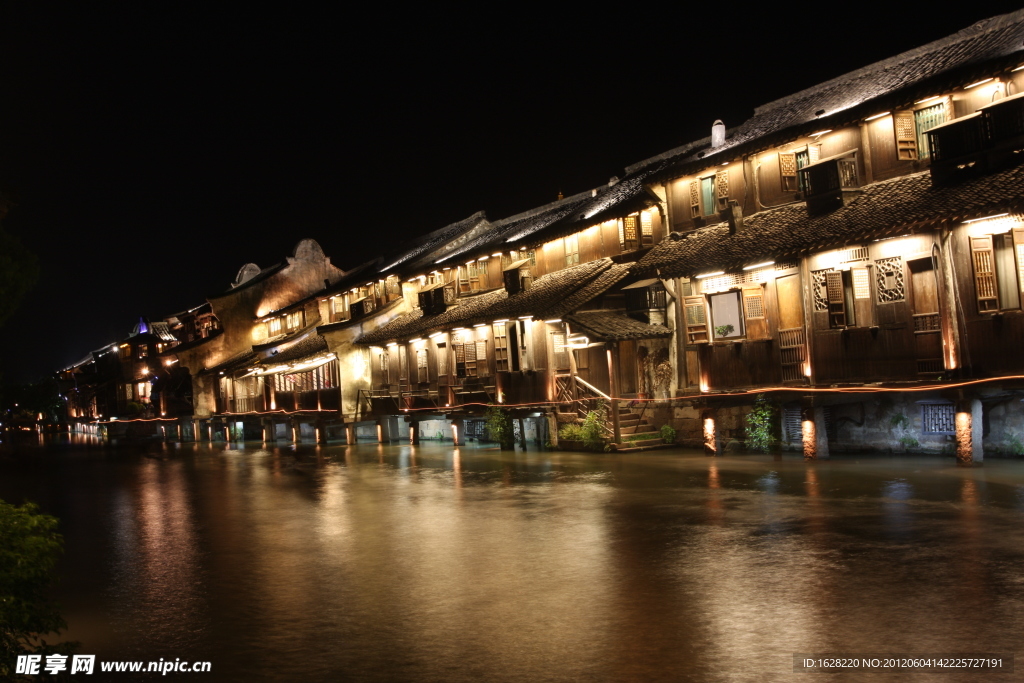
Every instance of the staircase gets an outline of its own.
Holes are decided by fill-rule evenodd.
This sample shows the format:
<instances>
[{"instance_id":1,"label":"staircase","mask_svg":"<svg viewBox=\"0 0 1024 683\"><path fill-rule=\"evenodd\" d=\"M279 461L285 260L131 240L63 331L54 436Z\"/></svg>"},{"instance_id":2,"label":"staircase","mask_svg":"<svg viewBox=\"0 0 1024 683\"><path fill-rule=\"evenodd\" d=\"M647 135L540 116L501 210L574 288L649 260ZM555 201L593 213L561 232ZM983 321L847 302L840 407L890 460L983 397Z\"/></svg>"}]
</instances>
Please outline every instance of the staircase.
<instances>
[{"instance_id":1,"label":"staircase","mask_svg":"<svg viewBox=\"0 0 1024 683\"><path fill-rule=\"evenodd\" d=\"M621 439L614 447L617 452L633 452L661 448L665 446L659 430L649 423L648 419L642 416L643 409L620 405L618 409L619 413L620 431Z\"/></svg>"}]
</instances>

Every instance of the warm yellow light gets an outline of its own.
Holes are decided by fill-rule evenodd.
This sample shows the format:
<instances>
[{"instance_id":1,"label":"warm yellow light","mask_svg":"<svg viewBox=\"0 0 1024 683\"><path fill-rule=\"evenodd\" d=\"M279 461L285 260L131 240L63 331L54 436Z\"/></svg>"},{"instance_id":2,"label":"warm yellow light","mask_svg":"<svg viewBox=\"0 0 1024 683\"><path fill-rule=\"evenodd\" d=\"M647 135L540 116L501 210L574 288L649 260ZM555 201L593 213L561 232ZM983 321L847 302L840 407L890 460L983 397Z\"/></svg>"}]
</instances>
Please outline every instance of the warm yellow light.
<instances>
[{"instance_id":1,"label":"warm yellow light","mask_svg":"<svg viewBox=\"0 0 1024 683\"><path fill-rule=\"evenodd\" d=\"M488 324L486 323L480 323L478 324L474 324L474 328L479 328L484 327Z\"/></svg>"},{"instance_id":2,"label":"warm yellow light","mask_svg":"<svg viewBox=\"0 0 1024 683\"><path fill-rule=\"evenodd\" d=\"M941 99L943 96L933 96L926 98L917 101L913 104L922 104L930 102Z\"/></svg>"},{"instance_id":3,"label":"warm yellow light","mask_svg":"<svg viewBox=\"0 0 1024 683\"><path fill-rule=\"evenodd\" d=\"M970 89L990 82L994 80L994 78L988 78L977 82L964 86L964 89Z\"/></svg>"},{"instance_id":4,"label":"warm yellow light","mask_svg":"<svg viewBox=\"0 0 1024 683\"><path fill-rule=\"evenodd\" d=\"M717 271L711 272L695 276L695 279L702 279L706 278L725 274L725 271Z\"/></svg>"},{"instance_id":5,"label":"warm yellow light","mask_svg":"<svg viewBox=\"0 0 1024 683\"><path fill-rule=\"evenodd\" d=\"M832 132L832 129L827 129L825 130L818 131L809 135L811 136L809 137L819 137L830 132Z\"/></svg>"},{"instance_id":6,"label":"warm yellow light","mask_svg":"<svg viewBox=\"0 0 1024 683\"><path fill-rule=\"evenodd\" d=\"M557 324L562 322L562 320L560 319L552 319L543 321L547 324Z\"/></svg>"},{"instance_id":7,"label":"warm yellow light","mask_svg":"<svg viewBox=\"0 0 1024 683\"><path fill-rule=\"evenodd\" d=\"M745 271L753 270L755 269L769 266L774 265L775 261L769 261L747 266L742 269Z\"/></svg>"},{"instance_id":8,"label":"warm yellow light","mask_svg":"<svg viewBox=\"0 0 1024 683\"><path fill-rule=\"evenodd\" d=\"M890 115L891 112L888 111L881 113L865 118L864 121L866 122L874 120Z\"/></svg>"},{"instance_id":9,"label":"warm yellow light","mask_svg":"<svg viewBox=\"0 0 1024 683\"><path fill-rule=\"evenodd\" d=\"M429 335L429 338L432 339L436 338L445 334L443 331L439 331Z\"/></svg>"},{"instance_id":10,"label":"warm yellow light","mask_svg":"<svg viewBox=\"0 0 1024 683\"><path fill-rule=\"evenodd\" d=\"M507 323L510 320L508 319L499 319L492 322L495 324Z\"/></svg>"},{"instance_id":11,"label":"warm yellow light","mask_svg":"<svg viewBox=\"0 0 1024 683\"><path fill-rule=\"evenodd\" d=\"M497 258L502 256L502 254L500 251L499 253L495 253L490 256L493 258Z\"/></svg>"}]
</instances>

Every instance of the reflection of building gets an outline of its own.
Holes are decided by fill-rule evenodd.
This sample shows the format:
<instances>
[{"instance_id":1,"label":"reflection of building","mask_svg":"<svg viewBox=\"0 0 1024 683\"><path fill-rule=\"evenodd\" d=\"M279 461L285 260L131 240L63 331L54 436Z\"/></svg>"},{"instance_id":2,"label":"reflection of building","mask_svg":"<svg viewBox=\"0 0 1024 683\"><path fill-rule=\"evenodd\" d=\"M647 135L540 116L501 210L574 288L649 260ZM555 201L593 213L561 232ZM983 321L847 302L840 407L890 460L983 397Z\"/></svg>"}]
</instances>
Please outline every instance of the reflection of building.
<instances>
[{"instance_id":1,"label":"reflection of building","mask_svg":"<svg viewBox=\"0 0 1024 683\"><path fill-rule=\"evenodd\" d=\"M491 221L482 212L431 232L343 273L332 265L313 240L303 240L287 263L265 269L247 264L229 290L164 322L180 344L159 357L181 377L188 376L199 433L227 436L357 434L392 439L476 431L472 423L486 404L504 404L540 439L562 412L586 411L606 399L676 398L672 413L658 412L692 442L743 437L752 391L772 390L784 406L785 439L822 455L833 445L951 448L959 428L962 453L979 440L983 414L994 433L989 442L1006 444L1021 423L1014 379L948 390L951 380L996 378L1020 372L1017 350L1024 327L1024 184L1018 160L1024 147L1024 11L987 20L954 35L760 107L751 119L729 130L717 121L711 135L629 167L624 178L508 218ZM629 414L611 410L610 432L642 431ZM186 392L154 384L165 404ZM910 396L868 390L939 387Z\"/></svg>"}]
</instances>

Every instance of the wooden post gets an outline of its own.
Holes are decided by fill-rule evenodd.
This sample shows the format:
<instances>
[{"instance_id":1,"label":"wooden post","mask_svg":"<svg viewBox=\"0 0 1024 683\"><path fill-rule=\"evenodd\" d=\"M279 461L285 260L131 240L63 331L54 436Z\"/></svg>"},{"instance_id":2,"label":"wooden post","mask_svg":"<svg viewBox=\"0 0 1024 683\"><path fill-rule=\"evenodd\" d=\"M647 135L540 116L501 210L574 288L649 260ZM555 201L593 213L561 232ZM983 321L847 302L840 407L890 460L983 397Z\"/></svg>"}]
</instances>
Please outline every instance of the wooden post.
<instances>
[{"instance_id":1,"label":"wooden post","mask_svg":"<svg viewBox=\"0 0 1024 683\"><path fill-rule=\"evenodd\" d=\"M410 445L418 445L420 442L420 425L419 420L411 420L409 423Z\"/></svg>"},{"instance_id":2,"label":"wooden post","mask_svg":"<svg viewBox=\"0 0 1024 683\"><path fill-rule=\"evenodd\" d=\"M356 443L355 426L353 423L345 424L346 437L346 441L347 445L353 445Z\"/></svg>"},{"instance_id":3,"label":"wooden post","mask_svg":"<svg viewBox=\"0 0 1024 683\"><path fill-rule=\"evenodd\" d=\"M519 427L520 443L520 447L524 450L526 449L526 445L525 424L523 418L519 417L517 420Z\"/></svg>"},{"instance_id":4,"label":"wooden post","mask_svg":"<svg viewBox=\"0 0 1024 683\"><path fill-rule=\"evenodd\" d=\"M606 352L608 365L609 379L609 387L611 398L610 405L614 443L621 443L621 433L618 396L619 391L617 374L618 358L618 347L616 342L609 342L609 347Z\"/></svg>"}]
</instances>

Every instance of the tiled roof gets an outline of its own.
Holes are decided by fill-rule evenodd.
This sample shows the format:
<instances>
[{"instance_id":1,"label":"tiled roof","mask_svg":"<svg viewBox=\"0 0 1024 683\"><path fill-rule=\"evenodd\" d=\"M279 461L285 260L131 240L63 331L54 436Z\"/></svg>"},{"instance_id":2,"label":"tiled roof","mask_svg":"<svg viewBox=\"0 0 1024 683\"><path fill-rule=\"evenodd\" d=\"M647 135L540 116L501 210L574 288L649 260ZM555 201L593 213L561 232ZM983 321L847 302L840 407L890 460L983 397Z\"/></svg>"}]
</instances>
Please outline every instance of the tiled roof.
<instances>
[{"instance_id":1,"label":"tiled roof","mask_svg":"<svg viewBox=\"0 0 1024 683\"><path fill-rule=\"evenodd\" d=\"M984 20L947 37L859 69L757 108L751 118L728 132L725 143L717 149L710 149L710 137L690 143L629 167L626 173L655 172L662 179L674 177L774 143L776 134L794 135L812 132L811 128L835 128L883 110L904 105L974 79L994 62L1007 61L1010 55L1021 52L1024 41L1024 9Z\"/></svg>"},{"instance_id":2,"label":"tiled roof","mask_svg":"<svg viewBox=\"0 0 1024 683\"><path fill-rule=\"evenodd\" d=\"M420 309L401 316L390 323L362 337L358 343L379 344L392 340L407 339L460 326L468 326L504 318L512 319L528 315L540 318L559 317L564 309L564 302L574 294L583 290L590 294L579 305L597 295L625 276L622 265L613 263L608 259L601 259L551 273L535 280L529 290L510 296L502 289L463 299L443 313L432 316L423 316ZM602 280L599 276L613 269L616 274Z\"/></svg>"},{"instance_id":3,"label":"tiled roof","mask_svg":"<svg viewBox=\"0 0 1024 683\"><path fill-rule=\"evenodd\" d=\"M610 311L591 311L572 314L566 317L571 324L571 330L585 333L589 338L601 341L616 341L634 339L642 339L665 338L672 336L672 330L660 324L647 324L632 318L620 312Z\"/></svg>"},{"instance_id":4,"label":"tiled roof","mask_svg":"<svg viewBox=\"0 0 1024 683\"><path fill-rule=\"evenodd\" d=\"M201 371L201 374L210 374L222 372L227 372L247 366L258 356L250 348L214 366Z\"/></svg>"},{"instance_id":5,"label":"tiled roof","mask_svg":"<svg viewBox=\"0 0 1024 683\"><path fill-rule=\"evenodd\" d=\"M928 172L878 182L864 187L861 194L847 205L825 215L809 217L804 204L793 204L744 217L744 230L730 235L728 224L722 223L682 235L674 233L657 245L638 262L637 271L651 275L659 271L662 276L691 276L707 270L733 269L768 259L780 260L870 239L901 234L914 227L981 216L997 211L1018 210L1024 205L1024 166L1019 166L950 186L934 187Z\"/></svg>"},{"instance_id":6,"label":"tiled roof","mask_svg":"<svg viewBox=\"0 0 1024 683\"><path fill-rule=\"evenodd\" d=\"M381 274L388 274L393 270L401 268L404 272L410 268L416 268L427 257L433 257L436 250L451 251L450 244L462 236L479 228L486 228L490 225L487 220L484 212L480 211L464 219L448 225L411 241L403 243L403 248L386 256L381 259L380 270Z\"/></svg>"},{"instance_id":7,"label":"tiled roof","mask_svg":"<svg viewBox=\"0 0 1024 683\"><path fill-rule=\"evenodd\" d=\"M263 362L270 364L275 364L289 362L310 356L320 355L328 352L328 348L326 340L318 334L312 333L299 341L289 348L275 355L267 357Z\"/></svg>"}]
</instances>

